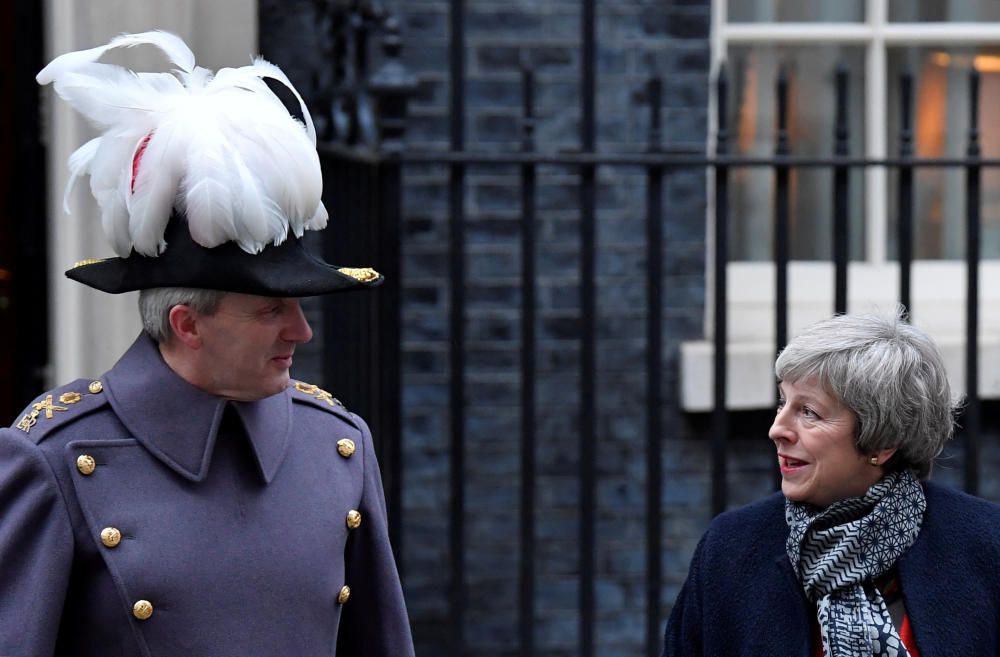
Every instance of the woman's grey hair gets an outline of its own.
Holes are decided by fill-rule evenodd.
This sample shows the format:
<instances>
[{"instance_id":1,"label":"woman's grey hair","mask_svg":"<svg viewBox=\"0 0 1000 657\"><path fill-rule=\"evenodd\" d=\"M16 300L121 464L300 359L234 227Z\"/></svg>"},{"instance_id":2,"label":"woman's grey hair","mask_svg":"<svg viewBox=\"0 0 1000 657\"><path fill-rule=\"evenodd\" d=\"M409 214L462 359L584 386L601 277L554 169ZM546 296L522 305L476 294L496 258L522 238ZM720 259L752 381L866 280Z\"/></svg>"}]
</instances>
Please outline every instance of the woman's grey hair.
<instances>
[{"instance_id":1,"label":"woman's grey hair","mask_svg":"<svg viewBox=\"0 0 1000 657\"><path fill-rule=\"evenodd\" d=\"M885 466L889 469L911 469L921 478L929 476L934 461L952 435L957 401L952 395L943 360L935 343L924 333L905 321L900 307L892 317L873 315L842 315L816 323L791 340L775 361L775 373L779 381L793 382L813 377L854 412L857 419L856 449L866 455L891 447L898 450Z\"/></svg>"},{"instance_id":2,"label":"woman's grey hair","mask_svg":"<svg viewBox=\"0 0 1000 657\"><path fill-rule=\"evenodd\" d=\"M172 335L169 319L170 310L176 305L187 305L201 315L211 315L216 312L223 297L226 293L222 291L174 287L165 287L140 290L138 305L144 330L152 339L161 344L168 342Z\"/></svg>"}]
</instances>

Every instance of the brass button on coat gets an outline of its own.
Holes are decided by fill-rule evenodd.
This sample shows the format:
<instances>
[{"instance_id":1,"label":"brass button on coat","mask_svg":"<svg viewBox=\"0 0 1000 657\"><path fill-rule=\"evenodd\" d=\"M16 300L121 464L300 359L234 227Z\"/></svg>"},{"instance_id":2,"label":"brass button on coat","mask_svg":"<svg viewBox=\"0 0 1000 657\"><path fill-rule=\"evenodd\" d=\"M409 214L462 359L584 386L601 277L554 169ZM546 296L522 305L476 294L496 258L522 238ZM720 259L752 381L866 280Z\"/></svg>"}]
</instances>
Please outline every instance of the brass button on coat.
<instances>
[{"instance_id":1,"label":"brass button on coat","mask_svg":"<svg viewBox=\"0 0 1000 657\"><path fill-rule=\"evenodd\" d=\"M361 514L356 510L351 509L348 513L346 519L346 524L348 528L352 530L357 528L360 526L362 518Z\"/></svg>"},{"instance_id":2,"label":"brass button on coat","mask_svg":"<svg viewBox=\"0 0 1000 657\"><path fill-rule=\"evenodd\" d=\"M121 540L121 533L116 527L106 527L101 532L101 541L104 546L110 548L114 548L118 546Z\"/></svg>"},{"instance_id":3,"label":"brass button on coat","mask_svg":"<svg viewBox=\"0 0 1000 657\"><path fill-rule=\"evenodd\" d=\"M95 380L89 384L88 388L89 392L93 394L97 394L103 391L103 384L99 381Z\"/></svg>"},{"instance_id":4,"label":"brass button on coat","mask_svg":"<svg viewBox=\"0 0 1000 657\"><path fill-rule=\"evenodd\" d=\"M338 596L337 600L339 604L343 605L349 600L351 592L350 587L345 585L342 588Z\"/></svg>"},{"instance_id":5,"label":"brass button on coat","mask_svg":"<svg viewBox=\"0 0 1000 657\"><path fill-rule=\"evenodd\" d=\"M88 476L92 474L96 468L96 461L92 456L85 454L78 457L76 463L78 469L81 474Z\"/></svg>"},{"instance_id":6,"label":"brass button on coat","mask_svg":"<svg viewBox=\"0 0 1000 657\"><path fill-rule=\"evenodd\" d=\"M350 439L345 438L337 441L337 448L338 452L342 457L347 458L351 457L354 453L356 449L354 441Z\"/></svg>"},{"instance_id":7,"label":"brass button on coat","mask_svg":"<svg viewBox=\"0 0 1000 657\"><path fill-rule=\"evenodd\" d=\"M147 620L153 615L153 605L148 600L137 600L133 606L133 615L140 620Z\"/></svg>"}]
</instances>

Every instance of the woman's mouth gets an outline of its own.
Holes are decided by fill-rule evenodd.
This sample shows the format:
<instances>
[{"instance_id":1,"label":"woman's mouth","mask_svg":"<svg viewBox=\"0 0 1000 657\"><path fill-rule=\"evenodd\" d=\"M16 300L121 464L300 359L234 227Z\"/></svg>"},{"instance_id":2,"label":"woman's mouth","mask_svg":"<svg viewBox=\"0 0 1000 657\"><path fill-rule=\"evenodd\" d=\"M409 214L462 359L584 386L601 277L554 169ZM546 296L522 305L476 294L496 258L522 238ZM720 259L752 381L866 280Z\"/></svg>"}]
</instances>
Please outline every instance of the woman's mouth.
<instances>
[{"instance_id":1,"label":"woman's mouth","mask_svg":"<svg viewBox=\"0 0 1000 657\"><path fill-rule=\"evenodd\" d=\"M795 472L808 465L808 462L783 455L779 455L779 463L781 474L790 474Z\"/></svg>"}]
</instances>

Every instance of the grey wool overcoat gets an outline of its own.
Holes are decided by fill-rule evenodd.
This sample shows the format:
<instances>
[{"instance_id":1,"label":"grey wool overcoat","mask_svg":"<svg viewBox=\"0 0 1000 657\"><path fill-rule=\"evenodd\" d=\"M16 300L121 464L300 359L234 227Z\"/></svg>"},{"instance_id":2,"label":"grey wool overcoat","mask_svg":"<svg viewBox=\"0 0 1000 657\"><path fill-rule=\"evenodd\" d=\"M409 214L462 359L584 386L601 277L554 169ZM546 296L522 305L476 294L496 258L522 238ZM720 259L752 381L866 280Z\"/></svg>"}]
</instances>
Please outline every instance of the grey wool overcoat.
<instances>
[{"instance_id":1,"label":"grey wool overcoat","mask_svg":"<svg viewBox=\"0 0 1000 657\"><path fill-rule=\"evenodd\" d=\"M163 361L154 342L142 335L111 370L97 380L81 380L43 394L7 429L0 429L0 655L7 657L179 657L408 657L414 651L398 576L387 535L383 489L367 424L318 387L297 382L284 392L256 402L231 402L207 394L179 378Z\"/></svg>"}]
</instances>

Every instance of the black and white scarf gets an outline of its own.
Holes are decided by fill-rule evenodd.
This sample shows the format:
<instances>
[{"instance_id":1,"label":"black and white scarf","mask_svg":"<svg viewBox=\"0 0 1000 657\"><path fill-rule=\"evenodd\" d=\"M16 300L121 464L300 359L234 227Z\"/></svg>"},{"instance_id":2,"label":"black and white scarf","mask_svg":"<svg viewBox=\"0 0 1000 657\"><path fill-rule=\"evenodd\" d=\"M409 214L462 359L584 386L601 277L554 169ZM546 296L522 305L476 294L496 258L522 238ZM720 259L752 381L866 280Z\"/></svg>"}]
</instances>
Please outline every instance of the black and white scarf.
<instances>
[{"instance_id":1,"label":"black and white scarf","mask_svg":"<svg viewBox=\"0 0 1000 657\"><path fill-rule=\"evenodd\" d=\"M892 622L886 603L873 581L891 569L899 558L913 543L919 533L926 503L922 487L910 472L894 472L885 476L862 496L838 501L825 508L786 501L786 518L790 531L786 544L787 554L809 599L815 603L825 657L909 657Z\"/></svg>"}]
</instances>

